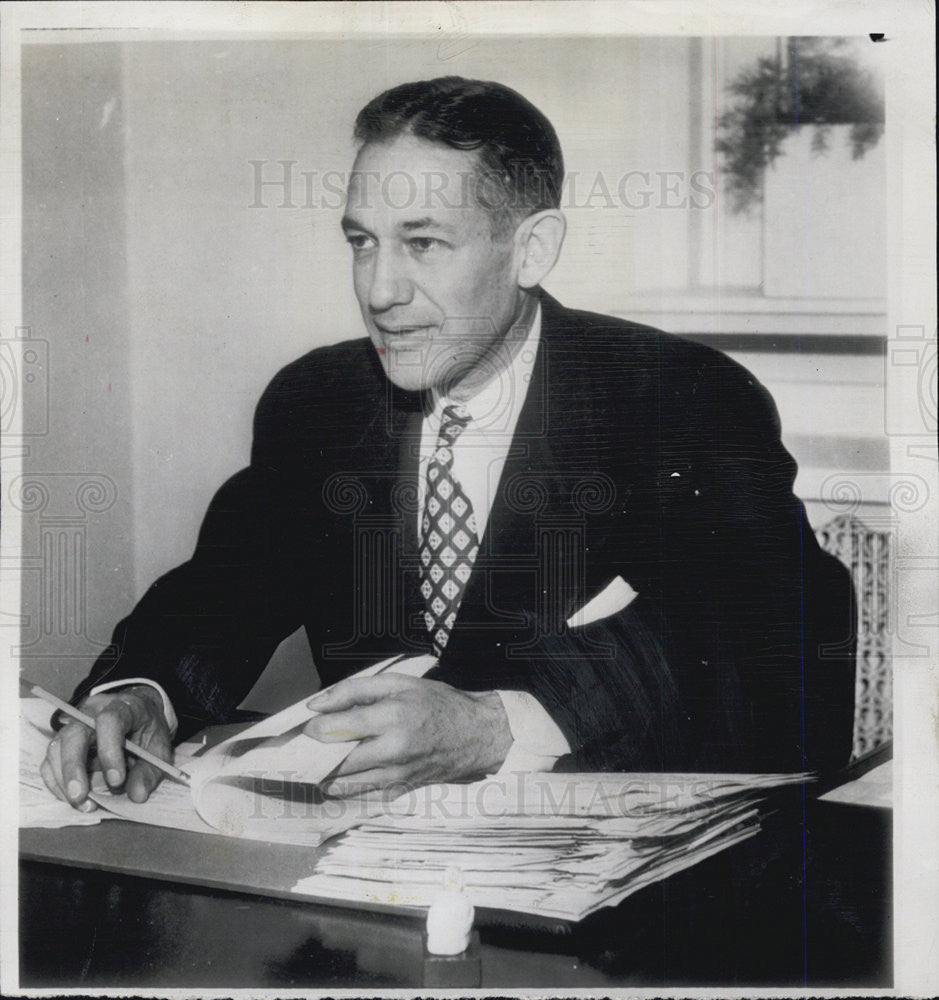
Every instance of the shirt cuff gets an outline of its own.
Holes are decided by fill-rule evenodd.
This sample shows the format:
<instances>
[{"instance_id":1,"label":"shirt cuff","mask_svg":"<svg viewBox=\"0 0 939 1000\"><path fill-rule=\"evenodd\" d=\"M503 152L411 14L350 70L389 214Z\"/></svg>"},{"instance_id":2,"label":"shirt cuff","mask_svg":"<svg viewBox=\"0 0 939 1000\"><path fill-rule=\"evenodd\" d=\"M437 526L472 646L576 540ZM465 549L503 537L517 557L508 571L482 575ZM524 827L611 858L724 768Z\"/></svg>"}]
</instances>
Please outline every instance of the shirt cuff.
<instances>
[{"instance_id":1,"label":"shirt cuff","mask_svg":"<svg viewBox=\"0 0 939 1000\"><path fill-rule=\"evenodd\" d=\"M90 690L89 695L95 695L111 690L136 685L144 685L154 688L159 694L162 700L164 716L172 738L175 734L178 726L178 719L168 696L160 684L147 678L140 677L138 678L122 679L105 683L94 687Z\"/></svg>"},{"instance_id":2,"label":"shirt cuff","mask_svg":"<svg viewBox=\"0 0 939 1000\"><path fill-rule=\"evenodd\" d=\"M563 733L538 700L529 692L497 690L505 711L513 741L505 760L498 773L507 773L521 771L550 771L558 758L570 752L570 747Z\"/></svg>"}]
</instances>

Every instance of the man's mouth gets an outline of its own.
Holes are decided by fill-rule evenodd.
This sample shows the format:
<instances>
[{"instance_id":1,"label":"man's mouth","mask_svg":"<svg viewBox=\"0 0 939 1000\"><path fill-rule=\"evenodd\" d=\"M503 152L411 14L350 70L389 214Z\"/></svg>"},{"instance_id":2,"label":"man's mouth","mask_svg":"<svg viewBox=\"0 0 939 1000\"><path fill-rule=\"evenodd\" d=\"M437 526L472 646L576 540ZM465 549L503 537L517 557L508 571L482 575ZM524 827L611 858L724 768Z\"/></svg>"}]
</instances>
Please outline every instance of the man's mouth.
<instances>
[{"instance_id":1,"label":"man's mouth","mask_svg":"<svg viewBox=\"0 0 939 1000\"><path fill-rule=\"evenodd\" d=\"M386 325L375 322L375 326L382 335L389 338L404 338L422 335L432 328L432 324L416 325Z\"/></svg>"}]
</instances>

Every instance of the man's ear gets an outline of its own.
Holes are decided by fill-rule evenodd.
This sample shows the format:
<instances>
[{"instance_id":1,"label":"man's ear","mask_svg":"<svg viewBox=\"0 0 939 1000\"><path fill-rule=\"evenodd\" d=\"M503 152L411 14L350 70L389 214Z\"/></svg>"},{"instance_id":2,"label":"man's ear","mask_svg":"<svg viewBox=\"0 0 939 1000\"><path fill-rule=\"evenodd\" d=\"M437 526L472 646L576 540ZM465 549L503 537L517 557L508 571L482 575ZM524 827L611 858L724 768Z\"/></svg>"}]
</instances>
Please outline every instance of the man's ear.
<instances>
[{"instance_id":1,"label":"man's ear","mask_svg":"<svg viewBox=\"0 0 939 1000\"><path fill-rule=\"evenodd\" d=\"M515 236L519 258L518 283L520 287L528 289L539 285L553 268L559 256L566 230L566 218L559 209L548 209L530 215L519 224Z\"/></svg>"}]
</instances>

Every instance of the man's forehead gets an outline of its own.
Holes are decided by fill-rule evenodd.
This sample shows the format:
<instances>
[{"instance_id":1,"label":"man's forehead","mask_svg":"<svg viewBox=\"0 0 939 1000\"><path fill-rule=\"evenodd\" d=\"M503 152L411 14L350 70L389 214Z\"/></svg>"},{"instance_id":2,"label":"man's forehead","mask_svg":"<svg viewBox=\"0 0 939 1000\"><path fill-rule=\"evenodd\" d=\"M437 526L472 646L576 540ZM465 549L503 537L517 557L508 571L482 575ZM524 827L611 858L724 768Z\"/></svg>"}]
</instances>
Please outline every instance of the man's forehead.
<instances>
[{"instance_id":1,"label":"man's forehead","mask_svg":"<svg viewBox=\"0 0 939 1000\"><path fill-rule=\"evenodd\" d=\"M457 196L463 193L472 193L476 185L477 171L471 166L459 171L441 170L429 165L424 169L408 169L401 167L388 170L354 170L349 177L348 193L361 199L373 193L384 193L392 206L405 207L411 205L402 197L409 192L416 194L424 193L434 201L423 203L428 207L455 207L461 204Z\"/></svg>"},{"instance_id":2,"label":"man's forehead","mask_svg":"<svg viewBox=\"0 0 939 1000\"><path fill-rule=\"evenodd\" d=\"M371 143L364 146L355 160L347 191L346 218L352 220L365 214L393 215L395 225L411 230L430 226L456 228L475 223L477 214L484 211L476 189L479 184L478 155L475 151L463 151L407 136L388 143Z\"/></svg>"}]
</instances>

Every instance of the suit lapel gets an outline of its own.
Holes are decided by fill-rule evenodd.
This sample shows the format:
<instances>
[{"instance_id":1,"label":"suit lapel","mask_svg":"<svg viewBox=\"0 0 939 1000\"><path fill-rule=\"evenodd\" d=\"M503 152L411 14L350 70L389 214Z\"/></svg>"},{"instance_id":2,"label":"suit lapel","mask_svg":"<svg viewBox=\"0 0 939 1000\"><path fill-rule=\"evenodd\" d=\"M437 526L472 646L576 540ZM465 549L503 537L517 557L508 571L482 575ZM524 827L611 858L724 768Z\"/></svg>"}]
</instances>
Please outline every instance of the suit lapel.
<instances>
[{"instance_id":1,"label":"suit lapel","mask_svg":"<svg viewBox=\"0 0 939 1000\"><path fill-rule=\"evenodd\" d=\"M334 534L340 541L333 547L343 562L330 570L346 569L348 598L337 603L351 610L350 620L335 631L340 640L327 645L326 656L367 662L404 651L414 653L426 651L426 636L415 629L414 615L420 610L416 536L418 454L422 414L420 395L401 392L383 377L380 390L371 401L371 412L365 414L356 443L343 455L342 468L326 491L334 496Z\"/></svg>"},{"instance_id":2,"label":"suit lapel","mask_svg":"<svg viewBox=\"0 0 939 1000\"><path fill-rule=\"evenodd\" d=\"M398 487L397 507L402 516L402 528L400 538L400 576L403 592L403 620L406 643L413 651L417 646L423 651L429 650L430 642L423 620L423 598L420 592L419 538L418 533L419 463L423 416L422 410L411 410L402 421L397 453Z\"/></svg>"},{"instance_id":3,"label":"suit lapel","mask_svg":"<svg viewBox=\"0 0 939 1000\"><path fill-rule=\"evenodd\" d=\"M579 488L597 468L590 457L595 451L596 418L584 371L565 366L563 309L547 296L543 296L542 334L529 388L515 431L477 558L444 659L463 653L487 631L497 630L515 634L533 614L544 628L556 629L582 604L586 587L585 553L589 523L578 503Z\"/></svg>"}]
</instances>

